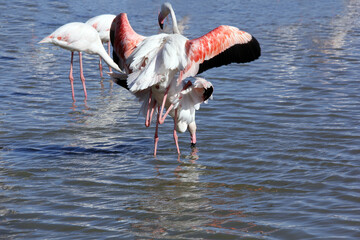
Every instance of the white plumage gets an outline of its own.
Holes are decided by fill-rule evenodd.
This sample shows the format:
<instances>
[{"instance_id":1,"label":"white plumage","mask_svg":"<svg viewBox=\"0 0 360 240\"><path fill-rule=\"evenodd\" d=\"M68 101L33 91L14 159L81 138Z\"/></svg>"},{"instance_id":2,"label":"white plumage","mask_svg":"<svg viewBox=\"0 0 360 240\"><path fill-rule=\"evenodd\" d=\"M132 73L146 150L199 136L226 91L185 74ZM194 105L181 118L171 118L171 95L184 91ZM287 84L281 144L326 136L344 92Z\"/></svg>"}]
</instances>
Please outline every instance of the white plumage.
<instances>
[{"instance_id":1,"label":"white plumage","mask_svg":"<svg viewBox=\"0 0 360 240\"><path fill-rule=\"evenodd\" d=\"M73 82L72 70L73 64L73 55L74 51L79 52L80 66L80 75L83 85L85 100L87 97L85 82L85 77L83 76L82 63L82 52L85 52L89 54L96 54L100 56L106 63L117 71L121 72L120 68L117 65L107 53L102 44L100 37L98 33L94 28L87 24L79 22L72 22L62 26L57 29L38 43L50 43L65 49L71 51L71 62L69 78L71 84L73 101L75 101Z\"/></svg>"},{"instance_id":2,"label":"white plumage","mask_svg":"<svg viewBox=\"0 0 360 240\"><path fill-rule=\"evenodd\" d=\"M128 84L130 91L135 92L143 90L152 86L158 83L160 83L165 86L169 86L171 80L172 80L176 73L185 68L188 59L184 53L185 52L184 45L185 47L186 38L179 34L159 34L147 38L139 44L132 54L128 58L127 62L132 73L129 75ZM174 56L179 56L176 58L172 57Z\"/></svg>"},{"instance_id":3,"label":"white plumage","mask_svg":"<svg viewBox=\"0 0 360 240\"><path fill-rule=\"evenodd\" d=\"M183 83L187 77L192 77L208 69L232 63L243 63L253 61L260 56L261 50L258 41L248 33L242 31L235 27L222 25L199 38L190 40L181 35L177 27L175 14L170 4L165 2L162 6L158 19L161 29L167 15L171 14L173 25L173 34L160 34L146 38L136 33L129 24L126 13L122 13L115 18L112 28L114 29L114 51L121 64L129 73L127 83L129 88L134 94L144 100L144 95L149 99L143 104L147 106L145 126L149 126L154 111L157 106L158 113L155 137L155 149L154 153L156 156L157 132L158 124L162 124L169 113L174 119L174 137L178 152L180 153L178 146L176 132L177 128L183 131L187 126L192 136L196 129L195 120L195 111L204 99L212 94L213 88L210 83L205 80L200 80L195 84L204 86L191 90L191 86ZM190 95L186 98L186 91L195 91L203 90L202 101L195 103L196 95ZM205 85L211 86L207 92ZM163 116L163 111L166 107L166 112ZM184 94L187 101L182 99ZM193 145L197 141L192 141Z\"/></svg>"},{"instance_id":4,"label":"white plumage","mask_svg":"<svg viewBox=\"0 0 360 240\"><path fill-rule=\"evenodd\" d=\"M111 14L102 14L104 15L99 15L92 18L85 22L87 24L93 27L98 33L102 42L103 43L107 43L108 50L108 54L110 57L110 28L113 21L116 16ZM101 57L99 61L100 76L103 77L102 70L102 68ZM109 69L110 73L112 71L110 66L109 65Z\"/></svg>"},{"instance_id":5,"label":"white plumage","mask_svg":"<svg viewBox=\"0 0 360 240\"><path fill-rule=\"evenodd\" d=\"M106 43L110 41L110 29L112 22L116 16L117 15L109 14L102 14L104 15L99 15L89 19L89 20L85 22L87 24L92 26L99 34L100 38L103 43Z\"/></svg>"}]
</instances>

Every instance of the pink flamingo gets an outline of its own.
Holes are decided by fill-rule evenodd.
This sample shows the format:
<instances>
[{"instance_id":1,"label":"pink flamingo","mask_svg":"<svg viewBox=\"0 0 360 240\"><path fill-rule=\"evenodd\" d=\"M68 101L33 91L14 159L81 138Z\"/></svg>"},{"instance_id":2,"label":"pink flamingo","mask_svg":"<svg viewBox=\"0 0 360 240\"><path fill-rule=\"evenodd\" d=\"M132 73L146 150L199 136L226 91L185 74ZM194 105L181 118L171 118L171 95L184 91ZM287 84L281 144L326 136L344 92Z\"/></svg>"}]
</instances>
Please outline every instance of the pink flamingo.
<instances>
[{"instance_id":1,"label":"pink flamingo","mask_svg":"<svg viewBox=\"0 0 360 240\"><path fill-rule=\"evenodd\" d=\"M87 99L87 95L85 82L85 78L83 74L82 57L82 52L85 52L89 54L96 54L103 58L106 63L110 66L116 70L121 72L120 68L116 64L107 53L102 44L100 37L98 33L94 28L87 24L79 22L73 22L64 25L55 30L55 31L40 41L39 43L50 43L65 49L71 51L71 61L69 77L71 86L72 94L73 101L75 102L74 88L73 83L73 58L74 52L79 52L80 72L80 76L82 83L85 97L85 101Z\"/></svg>"},{"instance_id":2,"label":"pink flamingo","mask_svg":"<svg viewBox=\"0 0 360 240\"><path fill-rule=\"evenodd\" d=\"M158 112L157 125L163 123L167 115L174 109L174 121L176 126L176 111L173 103L169 104L168 98L172 86L176 86L188 77L196 75L211 68L233 63L243 63L252 61L260 57L261 51L259 43L253 36L248 33L231 26L221 26L213 30L201 37L196 39L190 40L180 34L175 27L176 19L170 3L163 4L158 18L160 27L168 14L171 14L173 22L173 34L159 34L148 37L141 36L133 30L129 22L125 13L119 14L114 20L110 34L114 50L113 57L120 67L126 70L129 75L127 79L128 88L136 95L146 92L148 97L147 106L147 111L150 116L146 118L146 126L150 124L151 114L158 105ZM174 139L177 146L178 154L180 153L174 126ZM156 126L154 154L156 155L157 133L157 128ZM167 111L163 115L163 110L167 104ZM159 97L154 97L152 93L156 93Z\"/></svg>"},{"instance_id":3,"label":"pink flamingo","mask_svg":"<svg viewBox=\"0 0 360 240\"><path fill-rule=\"evenodd\" d=\"M96 29L99 34L102 43L107 43L108 53L109 57L110 55L110 28L113 20L116 16L117 15L107 14L102 14L104 15L99 15L89 19L89 20L85 22L85 23L90 25ZM100 76L103 77L102 69L101 56L99 62ZM109 65L109 69L110 73L112 71L110 66Z\"/></svg>"}]
</instances>

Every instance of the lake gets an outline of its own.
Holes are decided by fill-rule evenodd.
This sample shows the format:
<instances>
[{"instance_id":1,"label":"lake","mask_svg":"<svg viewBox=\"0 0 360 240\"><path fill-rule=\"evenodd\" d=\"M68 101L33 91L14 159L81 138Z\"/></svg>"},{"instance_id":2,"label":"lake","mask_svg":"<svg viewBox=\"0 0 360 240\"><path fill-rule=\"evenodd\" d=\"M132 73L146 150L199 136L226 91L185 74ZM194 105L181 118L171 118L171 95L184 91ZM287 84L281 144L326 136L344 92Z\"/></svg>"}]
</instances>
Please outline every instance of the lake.
<instances>
[{"instance_id":1,"label":"lake","mask_svg":"<svg viewBox=\"0 0 360 240\"><path fill-rule=\"evenodd\" d=\"M167 119L159 129L158 155L153 157L153 138L155 127L145 128L143 116L139 112L140 104L131 93L117 85L106 74L101 79L98 67L98 57L84 53L83 58L88 97L85 103L79 73L78 56L74 61L74 79L76 103L72 101L69 79L70 52L51 45L36 43L65 23L76 21L84 22L94 16L105 13L116 14L126 12L134 31L146 36L158 33L157 16L162 2L141 0L129 1L19 1L0 2L0 71L0 239L327 239L360 239L360 233L360 27L360 0L336 1L271 1L265 0L243 1L171 1L178 19L189 18L184 35L191 39L199 37L220 25L231 25L255 35L261 46L263 54L257 61L244 64L233 64L209 70L200 74L214 85L213 99L197 110L197 148L191 148L189 133L179 134L180 156L178 157L172 134L173 120Z\"/></svg>"}]
</instances>

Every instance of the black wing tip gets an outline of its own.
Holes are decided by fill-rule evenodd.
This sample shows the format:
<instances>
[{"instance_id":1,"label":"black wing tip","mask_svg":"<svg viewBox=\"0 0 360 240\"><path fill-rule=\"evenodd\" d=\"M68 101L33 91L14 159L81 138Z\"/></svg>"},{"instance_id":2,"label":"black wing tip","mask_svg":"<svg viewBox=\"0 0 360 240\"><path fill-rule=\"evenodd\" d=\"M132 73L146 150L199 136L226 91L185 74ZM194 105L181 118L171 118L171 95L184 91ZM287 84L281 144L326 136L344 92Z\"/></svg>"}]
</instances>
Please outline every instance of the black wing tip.
<instances>
[{"instance_id":1,"label":"black wing tip","mask_svg":"<svg viewBox=\"0 0 360 240\"><path fill-rule=\"evenodd\" d=\"M125 80L117 78L113 78L113 81L117 84L126 89L129 90L129 88L127 84L127 80Z\"/></svg>"},{"instance_id":2,"label":"black wing tip","mask_svg":"<svg viewBox=\"0 0 360 240\"><path fill-rule=\"evenodd\" d=\"M244 44L238 44L234 45L223 52L208 60L207 60L200 64L198 74L207 70L211 68L218 67L232 63L245 63L253 61L257 59L261 56L261 48L259 43L257 39L252 36L251 40Z\"/></svg>"},{"instance_id":3,"label":"black wing tip","mask_svg":"<svg viewBox=\"0 0 360 240\"><path fill-rule=\"evenodd\" d=\"M227 50L225 51L229 51L229 55L233 55L232 57L235 63L245 63L253 61L257 59L261 56L261 48L259 43L257 39L253 36L252 35L252 39L248 42L244 44L237 44L233 46Z\"/></svg>"},{"instance_id":4,"label":"black wing tip","mask_svg":"<svg viewBox=\"0 0 360 240\"><path fill-rule=\"evenodd\" d=\"M257 39L253 36L252 37L252 38L250 42L247 44L251 44L252 50L253 48L254 55L254 59L250 61L252 61L258 59L261 55L261 48L259 43Z\"/></svg>"}]
</instances>

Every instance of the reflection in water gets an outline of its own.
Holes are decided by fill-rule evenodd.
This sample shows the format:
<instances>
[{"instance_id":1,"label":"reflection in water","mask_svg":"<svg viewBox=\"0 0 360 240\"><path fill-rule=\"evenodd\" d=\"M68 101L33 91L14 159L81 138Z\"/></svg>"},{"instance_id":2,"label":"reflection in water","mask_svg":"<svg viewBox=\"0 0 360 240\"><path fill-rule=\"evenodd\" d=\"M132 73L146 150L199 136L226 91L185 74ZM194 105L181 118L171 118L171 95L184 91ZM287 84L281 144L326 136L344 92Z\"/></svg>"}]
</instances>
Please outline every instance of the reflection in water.
<instances>
[{"instance_id":1,"label":"reflection in water","mask_svg":"<svg viewBox=\"0 0 360 240\"><path fill-rule=\"evenodd\" d=\"M342 15L337 16L331 21L329 25L332 29L332 32L327 40L313 40L317 43L320 44L323 49L323 53L332 53L328 48L335 50L338 50L343 47L345 43L345 39L347 35L352 29L357 28L360 24L360 17L359 13L360 9L360 1L356 0L348 0Z\"/></svg>"},{"instance_id":2,"label":"reflection in water","mask_svg":"<svg viewBox=\"0 0 360 240\"><path fill-rule=\"evenodd\" d=\"M171 238L171 236L182 236L184 239L195 238L201 234L201 238L211 237L215 234L220 239L231 236L233 237L241 235L246 236L266 235L278 230L265 226L260 226L248 219L249 216L240 209L236 209L238 199L232 198L226 185L208 182L201 179L204 174L208 176L209 172L206 166L196 163L199 158L197 148L192 148L190 154L186 157L190 162L180 161L172 172L176 177L175 179L167 175L166 170L171 170L158 164L155 166L156 174L155 178L143 180L148 184L144 188L143 194L139 196L138 201L131 203L132 207L128 210L134 211L135 215L130 221L133 234L137 237L152 238ZM244 189L236 189L236 191L262 191L262 188L255 189L244 186Z\"/></svg>"},{"instance_id":3,"label":"reflection in water","mask_svg":"<svg viewBox=\"0 0 360 240\"><path fill-rule=\"evenodd\" d=\"M199 226L203 226L208 223L208 219L204 218L203 213L210 210L209 200L204 196L206 189L200 187L199 181L202 171L198 165L194 164L189 164L181 163L175 168L174 172L176 179L159 178L159 176L152 180L152 184L147 187L147 192L134 207L134 210L138 212L141 208L143 212L143 216L135 217L136 222L131 225L134 233L137 237L159 237L173 234L174 233L185 233L195 231Z\"/></svg>"},{"instance_id":4,"label":"reflection in water","mask_svg":"<svg viewBox=\"0 0 360 240\"><path fill-rule=\"evenodd\" d=\"M122 2L118 1L27 1L21 0L0 2L0 66L1 72L0 99L0 239L26 239L61 238L86 239L90 236L96 239L116 238L121 239L315 239L357 239L360 221L355 207L359 205L359 141L359 18L360 2L356 0L336 1L194 1L174 6L179 16L190 15L193 25L187 31L190 36L200 36L221 24L233 25L253 33L262 45L263 56L253 64L223 66L202 73L213 80L217 97L198 117L203 131L199 131L200 145L192 150L186 145L187 152L177 160L172 147L153 159L153 132L144 130L143 119L139 115L139 104L130 93L112 82L109 77L100 80L97 57L85 55L89 99L84 103L80 78L76 76L75 87L79 100L73 104L70 93L68 64L70 56L61 49L38 45L38 41L50 30L71 21L82 21L113 8L114 13L128 12L134 28L150 36L158 31L156 16L161 4L142 0ZM164 143L173 141L172 134L164 134ZM189 4L195 4L197 8L188 8Z\"/></svg>"}]
</instances>

